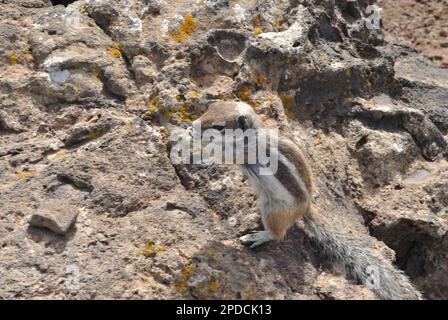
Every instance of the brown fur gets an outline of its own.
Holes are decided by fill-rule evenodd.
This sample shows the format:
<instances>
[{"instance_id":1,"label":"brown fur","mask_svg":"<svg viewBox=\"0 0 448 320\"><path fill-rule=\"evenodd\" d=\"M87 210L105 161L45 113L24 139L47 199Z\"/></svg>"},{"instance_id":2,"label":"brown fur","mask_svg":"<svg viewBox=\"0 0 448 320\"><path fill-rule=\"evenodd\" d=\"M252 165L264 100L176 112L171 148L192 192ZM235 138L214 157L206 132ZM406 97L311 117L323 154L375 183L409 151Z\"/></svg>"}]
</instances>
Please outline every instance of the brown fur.
<instances>
[{"instance_id":1,"label":"brown fur","mask_svg":"<svg viewBox=\"0 0 448 320\"><path fill-rule=\"evenodd\" d=\"M265 228L271 232L277 240L281 240L285 238L286 233L292 225L294 225L295 221L304 217L304 215L308 212L309 208L309 204L305 203L301 203L295 207L290 210L286 210L272 211L268 212L262 217Z\"/></svg>"}]
</instances>

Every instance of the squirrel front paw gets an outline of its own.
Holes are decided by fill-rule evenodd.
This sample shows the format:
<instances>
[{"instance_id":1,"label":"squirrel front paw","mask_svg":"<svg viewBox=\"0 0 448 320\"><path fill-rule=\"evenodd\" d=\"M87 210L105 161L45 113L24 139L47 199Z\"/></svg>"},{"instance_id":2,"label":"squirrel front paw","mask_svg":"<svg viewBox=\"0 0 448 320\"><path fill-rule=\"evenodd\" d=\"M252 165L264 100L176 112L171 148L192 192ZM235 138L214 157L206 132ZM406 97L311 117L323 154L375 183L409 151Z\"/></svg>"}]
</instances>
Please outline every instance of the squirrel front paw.
<instances>
[{"instance_id":1,"label":"squirrel front paw","mask_svg":"<svg viewBox=\"0 0 448 320\"><path fill-rule=\"evenodd\" d=\"M253 233L247 234L239 238L242 244L246 245L250 245L250 248L254 248L264 243L274 240L274 237L270 231L265 230L263 231L257 231Z\"/></svg>"}]
</instances>

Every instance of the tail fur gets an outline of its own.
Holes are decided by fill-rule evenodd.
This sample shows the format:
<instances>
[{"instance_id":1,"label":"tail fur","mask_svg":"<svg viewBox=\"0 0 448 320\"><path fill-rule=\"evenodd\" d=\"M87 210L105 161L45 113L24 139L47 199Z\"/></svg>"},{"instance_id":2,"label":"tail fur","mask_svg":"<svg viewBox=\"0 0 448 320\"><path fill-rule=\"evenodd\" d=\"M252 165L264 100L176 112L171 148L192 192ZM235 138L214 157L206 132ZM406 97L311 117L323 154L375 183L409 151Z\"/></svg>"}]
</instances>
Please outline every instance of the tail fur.
<instances>
[{"instance_id":1,"label":"tail fur","mask_svg":"<svg viewBox=\"0 0 448 320\"><path fill-rule=\"evenodd\" d=\"M409 279L402 271L395 268L391 262L371 249L366 242L340 230L324 217L315 213L313 208L303 219L308 230L329 257L341 263L352 276L357 279L377 293L380 298L390 300L418 300L422 299L422 295L411 283Z\"/></svg>"}]
</instances>

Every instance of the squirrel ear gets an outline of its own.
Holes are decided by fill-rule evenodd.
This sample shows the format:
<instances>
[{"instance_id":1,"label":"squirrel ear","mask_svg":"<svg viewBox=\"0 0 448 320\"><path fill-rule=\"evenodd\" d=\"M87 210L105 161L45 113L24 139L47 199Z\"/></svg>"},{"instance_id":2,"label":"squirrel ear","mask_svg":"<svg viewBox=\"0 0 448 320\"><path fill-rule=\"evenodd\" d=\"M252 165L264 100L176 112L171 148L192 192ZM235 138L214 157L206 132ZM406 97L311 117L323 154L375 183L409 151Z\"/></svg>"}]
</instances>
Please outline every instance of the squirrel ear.
<instances>
[{"instance_id":1,"label":"squirrel ear","mask_svg":"<svg viewBox=\"0 0 448 320\"><path fill-rule=\"evenodd\" d=\"M248 125L246 116L242 115L241 114L238 118L238 124L239 128L243 129L244 130L246 129Z\"/></svg>"}]
</instances>

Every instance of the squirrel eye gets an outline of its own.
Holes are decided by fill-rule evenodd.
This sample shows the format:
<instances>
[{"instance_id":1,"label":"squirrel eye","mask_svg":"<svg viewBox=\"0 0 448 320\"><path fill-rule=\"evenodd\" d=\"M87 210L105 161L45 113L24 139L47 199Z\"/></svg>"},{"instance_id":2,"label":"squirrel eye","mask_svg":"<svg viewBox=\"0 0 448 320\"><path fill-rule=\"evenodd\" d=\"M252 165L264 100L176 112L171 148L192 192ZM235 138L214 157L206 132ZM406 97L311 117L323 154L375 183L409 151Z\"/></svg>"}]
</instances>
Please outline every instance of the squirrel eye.
<instances>
[{"instance_id":1,"label":"squirrel eye","mask_svg":"<svg viewBox=\"0 0 448 320\"><path fill-rule=\"evenodd\" d=\"M222 131L226 128L225 127L224 125L214 125L212 128L216 130L221 132Z\"/></svg>"}]
</instances>

